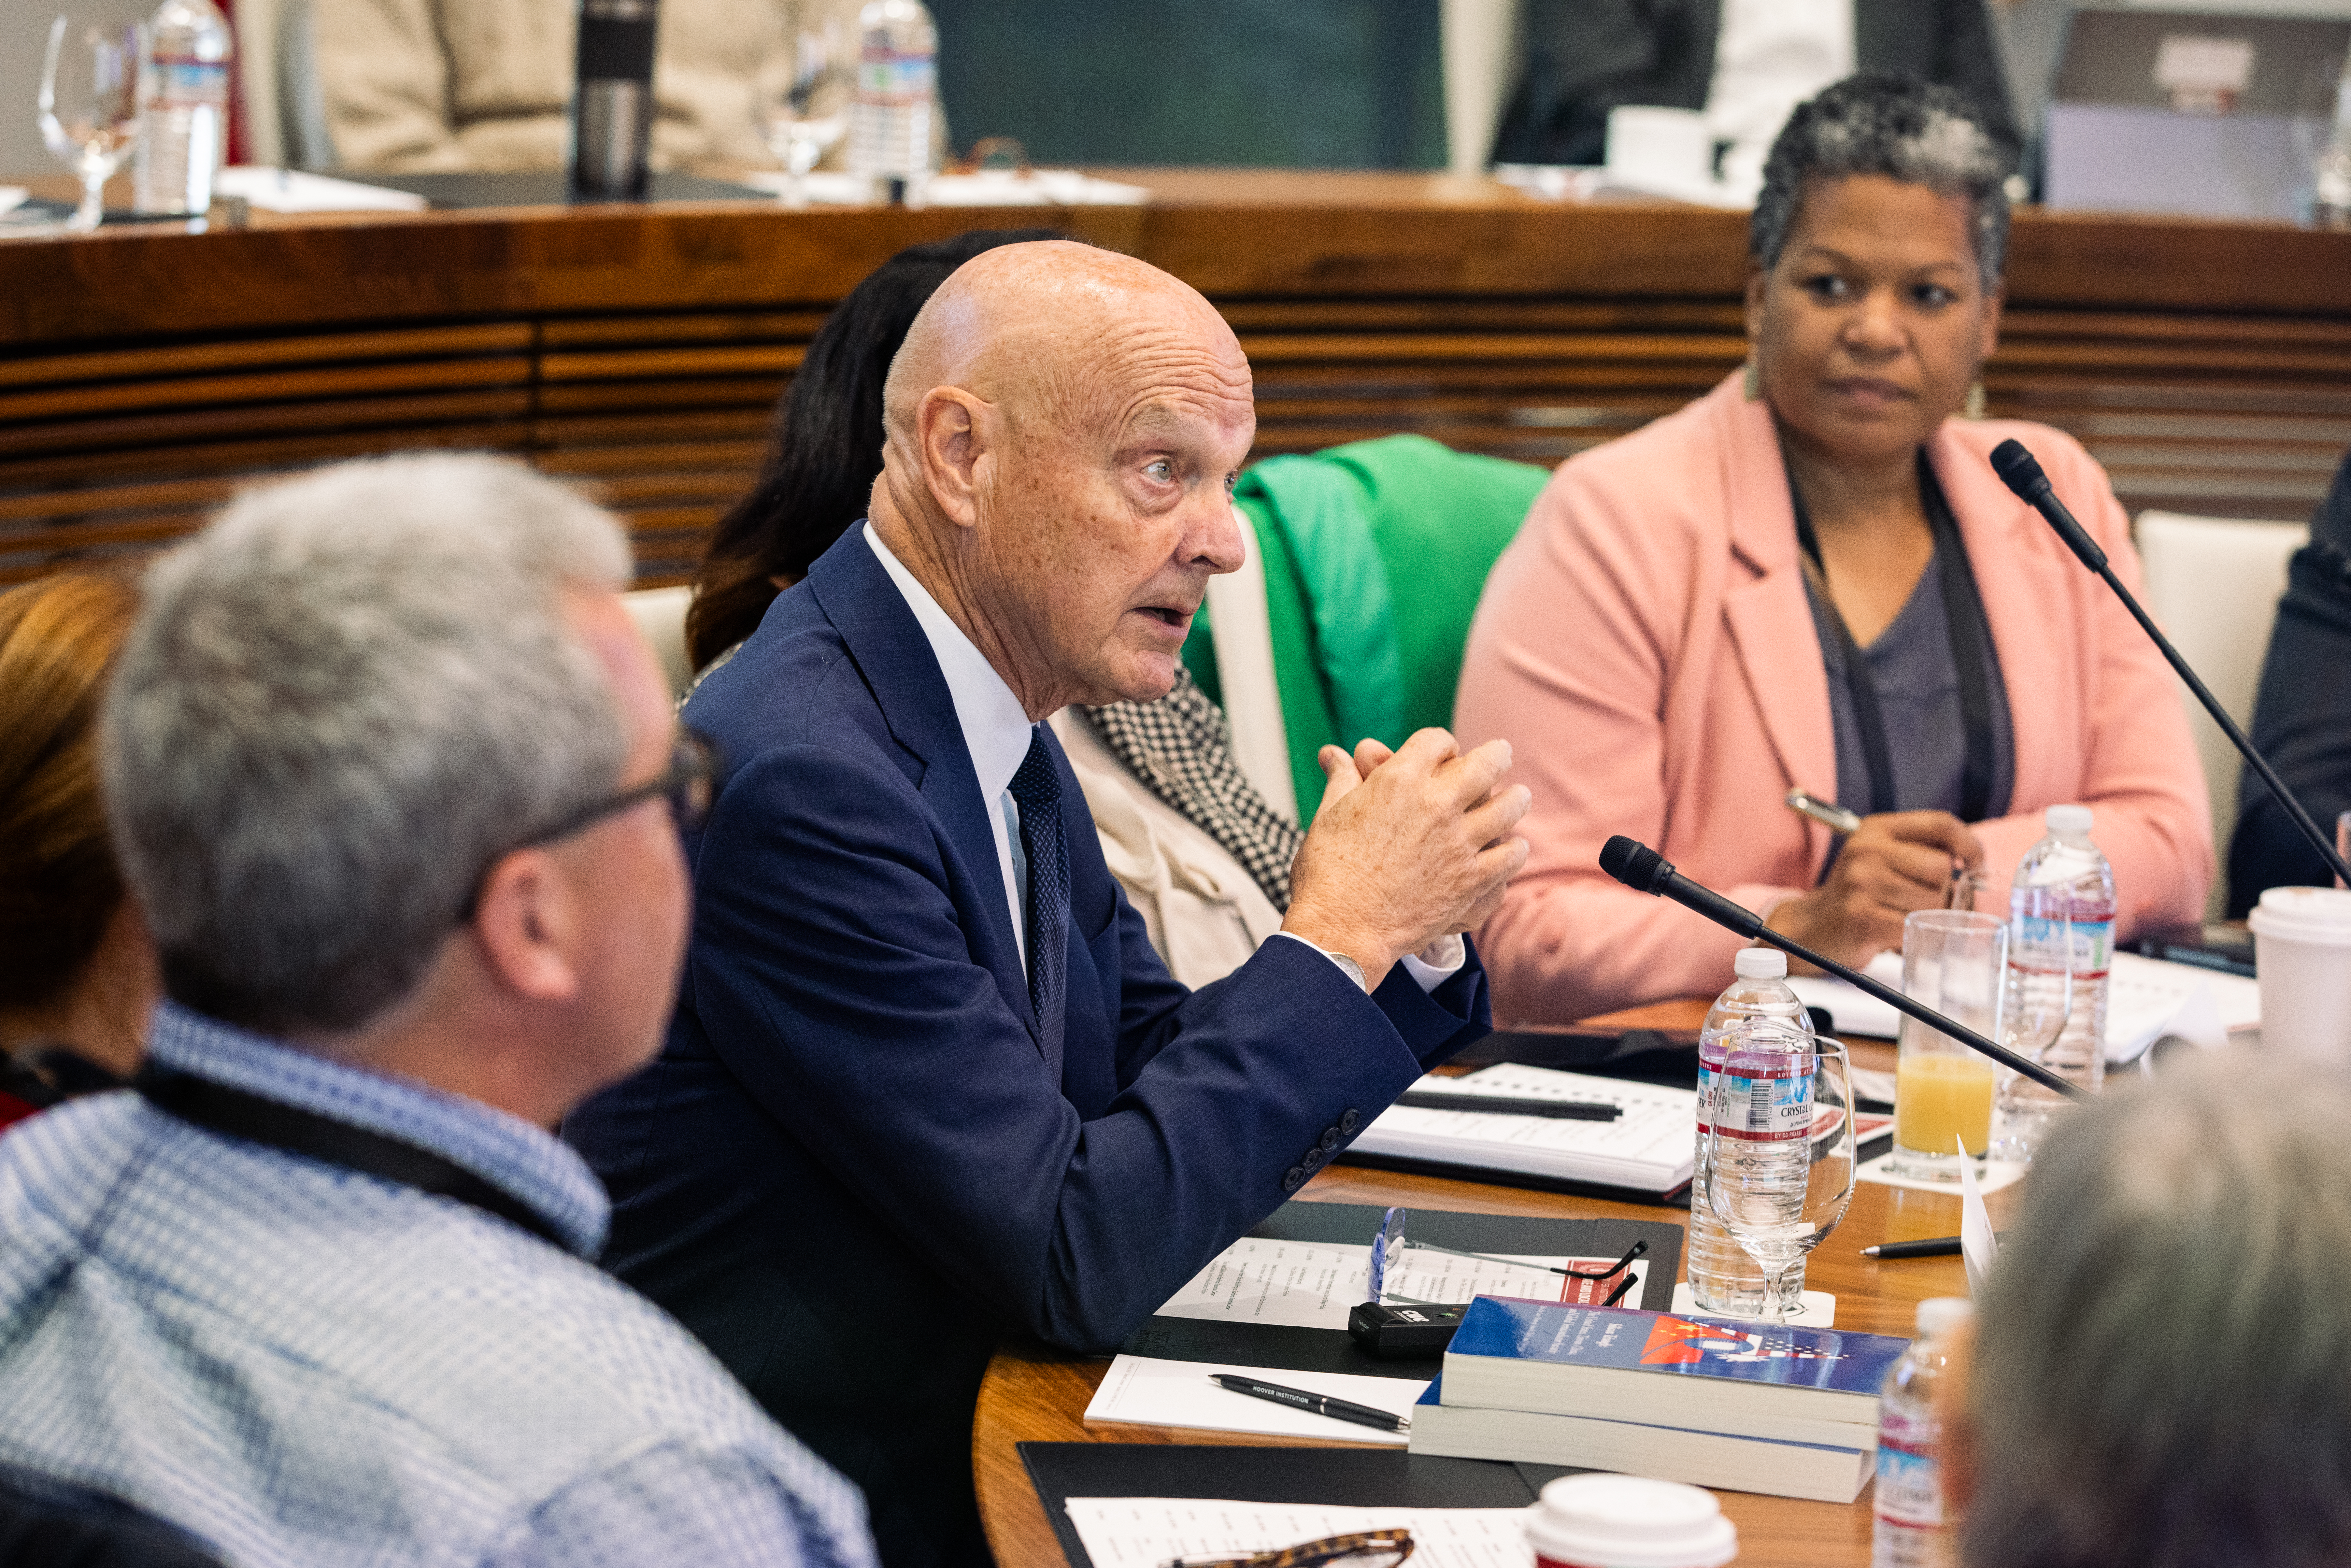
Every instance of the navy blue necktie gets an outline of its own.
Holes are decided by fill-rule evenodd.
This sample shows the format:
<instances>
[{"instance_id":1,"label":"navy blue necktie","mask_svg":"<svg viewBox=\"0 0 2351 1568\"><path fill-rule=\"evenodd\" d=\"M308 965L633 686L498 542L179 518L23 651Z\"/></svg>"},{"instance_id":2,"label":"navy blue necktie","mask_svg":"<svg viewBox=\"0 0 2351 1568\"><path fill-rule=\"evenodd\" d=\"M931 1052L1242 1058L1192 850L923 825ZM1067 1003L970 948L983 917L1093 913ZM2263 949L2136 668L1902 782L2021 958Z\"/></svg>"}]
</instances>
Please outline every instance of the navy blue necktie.
<instances>
[{"instance_id":1,"label":"navy blue necktie","mask_svg":"<svg viewBox=\"0 0 2351 1568\"><path fill-rule=\"evenodd\" d=\"M1041 725L1032 727L1031 746L1008 788L1019 809L1021 842L1028 867L1027 938L1030 998L1038 1024L1038 1039L1049 1061L1059 1061L1065 1026L1067 939L1070 897L1070 864L1061 810L1061 785Z\"/></svg>"}]
</instances>

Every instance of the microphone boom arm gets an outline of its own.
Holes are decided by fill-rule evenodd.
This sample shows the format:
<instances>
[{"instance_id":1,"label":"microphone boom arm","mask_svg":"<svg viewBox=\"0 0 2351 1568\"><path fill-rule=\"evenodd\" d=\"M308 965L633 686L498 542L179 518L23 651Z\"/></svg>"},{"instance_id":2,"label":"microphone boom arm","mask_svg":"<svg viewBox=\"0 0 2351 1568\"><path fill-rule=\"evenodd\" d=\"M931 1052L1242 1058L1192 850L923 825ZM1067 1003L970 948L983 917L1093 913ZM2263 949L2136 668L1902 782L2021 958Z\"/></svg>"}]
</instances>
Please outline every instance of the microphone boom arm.
<instances>
[{"instance_id":1,"label":"microphone boom arm","mask_svg":"<svg viewBox=\"0 0 2351 1568\"><path fill-rule=\"evenodd\" d=\"M1656 852L1629 838L1611 837L1601 857L1602 867L1614 878L1639 892L1666 896L1742 936L1760 941L1799 957L2015 1072L2064 1097L2088 1100L2088 1092L2049 1069L1910 998L1901 991L1828 958L1765 926L1761 916L1681 875Z\"/></svg>"},{"instance_id":2,"label":"microphone boom arm","mask_svg":"<svg viewBox=\"0 0 2351 1568\"><path fill-rule=\"evenodd\" d=\"M2036 510L2091 571L2102 578L2274 798L2335 877L2351 885L2351 868L2266 760L2113 570L2106 556L2056 496L2042 467L2021 443L2011 439L1996 447L1989 461L2005 484Z\"/></svg>"},{"instance_id":3,"label":"microphone boom arm","mask_svg":"<svg viewBox=\"0 0 2351 1568\"><path fill-rule=\"evenodd\" d=\"M2294 824L2336 877L2351 884L2351 869L2319 827L2232 718L2108 565L2096 570L2237 750L2244 758Z\"/></svg>"}]
</instances>

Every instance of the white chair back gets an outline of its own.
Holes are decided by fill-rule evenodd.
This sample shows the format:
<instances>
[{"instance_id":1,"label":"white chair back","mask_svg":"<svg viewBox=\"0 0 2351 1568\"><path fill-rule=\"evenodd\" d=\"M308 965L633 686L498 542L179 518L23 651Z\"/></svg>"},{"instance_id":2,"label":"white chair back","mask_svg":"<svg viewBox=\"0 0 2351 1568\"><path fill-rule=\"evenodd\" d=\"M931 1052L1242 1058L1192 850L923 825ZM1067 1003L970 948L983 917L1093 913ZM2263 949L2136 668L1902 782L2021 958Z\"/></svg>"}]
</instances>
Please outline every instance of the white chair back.
<instances>
[{"instance_id":1,"label":"white chair back","mask_svg":"<svg viewBox=\"0 0 2351 1568\"><path fill-rule=\"evenodd\" d=\"M674 698L683 695L694 674L685 640L685 616L693 596L690 586L677 586L632 591L623 595L624 605L659 660Z\"/></svg>"},{"instance_id":2,"label":"white chair back","mask_svg":"<svg viewBox=\"0 0 2351 1568\"><path fill-rule=\"evenodd\" d=\"M2139 515L2135 531L2146 570L2147 608L2234 720L2248 730L2279 598L2284 590L2288 559L2309 538L2304 524L2204 517L2151 510ZM2202 764L2212 810L2216 846L2223 860L2235 822L2241 761L2222 733L2183 685L2179 690ZM2225 876L2216 879L2208 911L2216 917L2225 900Z\"/></svg>"},{"instance_id":3,"label":"white chair back","mask_svg":"<svg viewBox=\"0 0 2351 1568\"><path fill-rule=\"evenodd\" d=\"M1236 767L1274 809L1300 824L1310 820L1316 802L1298 800L1274 664L1263 558L1249 514L1237 505L1235 512L1246 557L1241 570L1208 579L1207 603L1215 641L1216 670L1231 736L1231 753Z\"/></svg>"}]
</instances>

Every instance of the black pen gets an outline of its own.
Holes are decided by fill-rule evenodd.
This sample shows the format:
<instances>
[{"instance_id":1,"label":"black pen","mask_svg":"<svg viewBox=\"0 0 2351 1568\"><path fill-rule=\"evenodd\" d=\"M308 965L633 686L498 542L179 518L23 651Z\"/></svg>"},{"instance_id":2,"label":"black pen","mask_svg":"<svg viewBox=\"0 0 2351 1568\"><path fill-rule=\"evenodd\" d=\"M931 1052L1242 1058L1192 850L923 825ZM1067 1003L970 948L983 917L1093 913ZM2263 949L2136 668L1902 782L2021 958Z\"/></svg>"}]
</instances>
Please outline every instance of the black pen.
<instances>
[{"instance_id":1,"label":"black pen","mask_svg":"<svg viewBox=\"0 0 2351 1568\"><path fill-rule=\"evenodd\" d=\"M1234 1375L1211 1375L1211 1381L1228 1391L1280 1404L1332 1418L1390 1431L1409 1431L1410 1420L1381 1410L1336 1398Z\"/></svg>"},{"instance_id":2,"label":"black pen","mask_svg":"<svg viewBox=\"0 0 2351 1568\"><path fill-rule=\"evenodd\" d=\"M1614 1121L1622 1115L1622 1106L1608 1103L1447 1092L1414 1090L1402 1093L1395 1103L1405 1107L1588 1121Z\"/></svg>"},{"instance_id":3,"label":"black pen","mask_svg":"<svg viewBox=\"0 0 2351 1568\"><path fill-rule=\"evenodd\" d=\"M1962 1249L1960 1237L1946 1237L1881 1244L1862 1249L1860 1256L1885 1260L1893 1260L1959 1255ZM2004 1233L1996 1233L1996 1239L2004 1239Z\"/></svg>"}]
</instances>

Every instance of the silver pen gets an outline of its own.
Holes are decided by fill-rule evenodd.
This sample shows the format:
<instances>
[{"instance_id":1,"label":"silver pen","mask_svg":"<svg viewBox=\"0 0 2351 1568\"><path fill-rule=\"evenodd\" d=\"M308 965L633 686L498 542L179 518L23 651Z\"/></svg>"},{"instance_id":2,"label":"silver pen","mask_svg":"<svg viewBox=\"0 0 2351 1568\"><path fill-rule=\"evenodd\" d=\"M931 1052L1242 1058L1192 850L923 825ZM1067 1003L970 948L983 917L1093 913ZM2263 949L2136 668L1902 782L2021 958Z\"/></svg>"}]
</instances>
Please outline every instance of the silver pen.
<instances>
[{"instance_id":1,"label":"silver pen","mask_svg":"<svg viewBox=\"0 0 2351 1568\"><path fill-rule=\"evenodd\" d=\"M1801 788L1789 789L1783 800L1788 808L1819 823L1835 833L1850 836L1862 827L1862 817L1831 800L1823 800Z\"/></svg>"}]
</instances>

